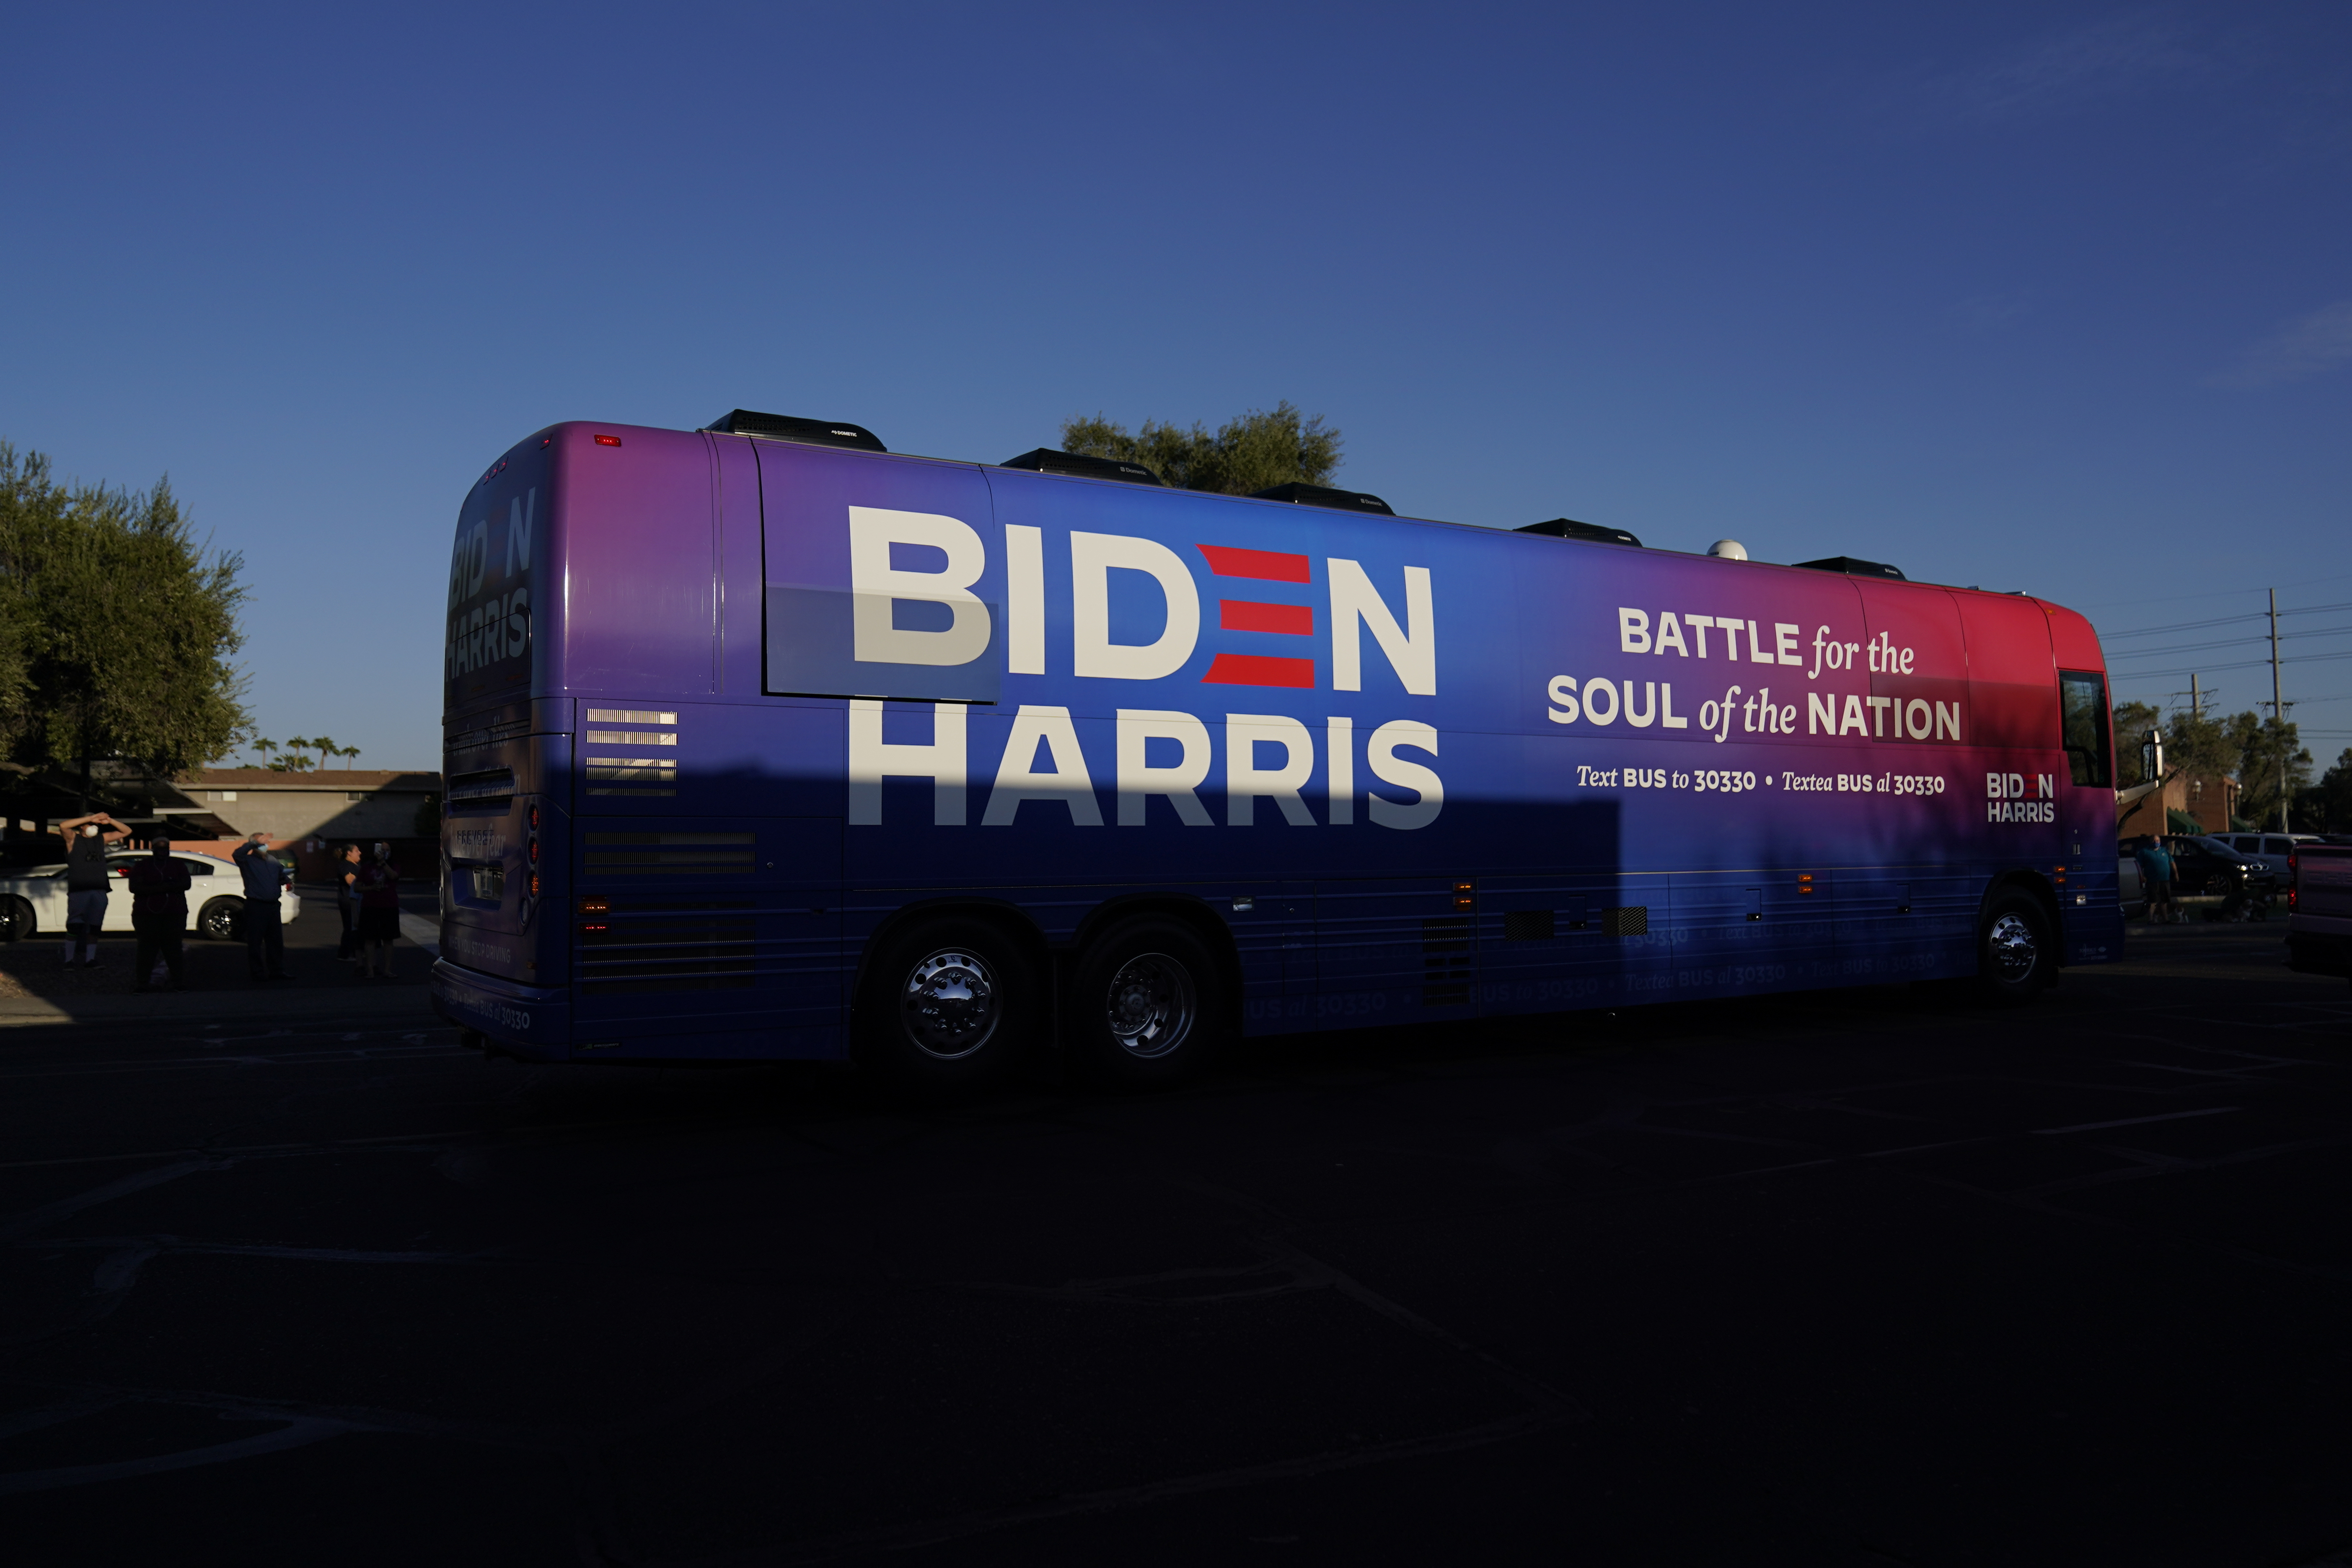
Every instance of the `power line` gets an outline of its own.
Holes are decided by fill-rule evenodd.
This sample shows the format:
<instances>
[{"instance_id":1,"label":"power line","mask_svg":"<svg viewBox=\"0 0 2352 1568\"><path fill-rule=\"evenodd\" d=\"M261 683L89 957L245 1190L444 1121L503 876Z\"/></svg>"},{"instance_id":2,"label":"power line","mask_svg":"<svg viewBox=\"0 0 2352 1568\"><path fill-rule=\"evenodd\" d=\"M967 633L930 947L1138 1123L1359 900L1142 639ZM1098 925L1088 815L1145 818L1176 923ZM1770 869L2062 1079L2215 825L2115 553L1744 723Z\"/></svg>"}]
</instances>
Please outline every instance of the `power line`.
<instances>
[{"instance_id":1,"label":"power line","mask_svg":"<svg viewBox=\"0 0 2352 1568\"><path fill-rule=\"evenodd\" d=\"M2220 665L2204 665L2167 669L2110 673L2110 680L2145 680L2194 674L2209 674L2238 669L2268 668L2272 662L2268 658ZM2299 656L2290 662L2299 665L2352 658L2352 648L2342 651Z\"/></svg>"},{"instance_id":2,"label":"power line","mask_svg":"<svg viewBox=\"0 0 2352 1568\"><path fill-rule=\"evenodd\" d=\"M2252 589L2238 590L2214 590L2188 595L2154 596L2125 601L2105 601L2076 608L2129 607L2134 605L2164 603L2175 603L2223 596L2240 593L2252 593ZM2305 584L2313 584L2352 580L2352 574L2338 574L2327 577L2302 579Z\"/></svg>"},{"instance_id":3,"label":"power line","mask_svg":"<svg viewBox=\"0 0 2352 1568\"><path fill-rule=\"evenodd\" d=\"M2190 630L2252 620L2266 620L2269 613L2264 611L2253 611L2242 614L2190 622L2171 624L2126 631L2100 633L2103 639L2123 638L2177 631ZM2352 601L2343 604L2305 606L2278 611L2281 616L2324 613L2352 608Z\"/></svg>"},{"instance_id":4,"label":"power line","mask_svg":"<svg viewBox=\"0 0 2352 1568\"><path fill-rule=\"evenodd\" d=\"M2171 646L2161 649L2128 650L2146 654L2168 654L2270 642L2272 638L2265 633L2245 637L2214 640L2201 643ZM2352 626L2318 628L2282 634L2279 640L2352 635Z\"/></svg>"}]
</instances>

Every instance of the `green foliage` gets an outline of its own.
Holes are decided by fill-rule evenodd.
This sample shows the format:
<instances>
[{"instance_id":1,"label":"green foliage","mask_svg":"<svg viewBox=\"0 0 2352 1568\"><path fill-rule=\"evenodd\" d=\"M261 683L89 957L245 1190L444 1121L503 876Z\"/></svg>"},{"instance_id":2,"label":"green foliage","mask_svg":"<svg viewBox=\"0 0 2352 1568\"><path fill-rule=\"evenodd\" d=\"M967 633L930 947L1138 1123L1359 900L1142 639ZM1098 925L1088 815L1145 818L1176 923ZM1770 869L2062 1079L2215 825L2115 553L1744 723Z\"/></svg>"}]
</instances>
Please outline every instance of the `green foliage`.
<instances>
[{"instance_id":1,"label":"green foliage","mask_svg":"<svg viewBox=\"0 0 2352 1568\"><path fill-rule=\"evenodd\" d=\"M2147 731L2164 728L2158 710L2154 705L2136 700L2117 704L2112 714L2116 747L2118 786L2127 788L2147 781L2140 751ZM2174 765L2168 733L2167 762L2168 771Z\"/></svg>"},{"instance_id":2,"label":"green foliage","mask_svg":"<svg viewBox=\"0 0 2352 1568\"><path fill-rule=\"evenodd\" d=\"M146 492L55 483L48 459L0 442L0 747L22 764L78 770L87 759L120 758L171 776L227 753L250 721L242 705L243 681L228 661L243 643L235 617L247 592L237 582L242 558L227 552L205 555L165 480Z\"/></svg>"},{"instance_id":3,"label":"green foliage","mask_svg":"<svg viewBox=\"0 0 2352 1568\"><path fill-rule=\"evenodd\" d=\"M1188 429L1147 420L1135 435L1100 416L1072 418L1062 426L1062 448L1071 453L1139 462L1153 470L1166 484L1183 489L1244 495L1286 483L1327 484L1340 465L1342 437L1318 416L1302 420L1297 407L1284 400L1271 412L1252 410L1224 424L1213 435L1199 423Z\"/></svg>"},{"instance_id":4,"label":"green foliage","mask_svg":"<svg viewBox=\"0 0 2352 1568\"><path fill-rule=\"evenodd\" d=\"M2352 831L2352 748L2347 748L2319 779L2318 784L2297 797L2294 826L2298 831Z\"/></svg>"},{"instance_id":5,"label":"green foliage","mask_svg":"<svg viewBox=\"0 0 2352 1568\"><path fill-rule=\"evenodd\" d=\"M2239 752L2240 809L2245 816L2263 827L2279 828L2281 805L2310 783L2313 757L2300 743L2296 724L2262 717L2248 710L2228 721L2229 738Z\"/></svg>"},{"instance_id":6,"label":"green foliage","mask_svg":"<svg viewBox=\"0 0 2352 1568\"><path fill-rule=\"evenodd\" d=\"M308 755L289 752L270 762L268 765L269 771L284 773L300 773L312 771L315 765Z\"/></svg>"},{"instance_id":7,"label":"green foliage","mask_svg":"<svg viewBox=\"0 0 2352 1568\"><path fill-rule=\"evenodd\" d=\"M2225 718L2179 711L2156 725L2166 733L2166 773L2202 779L2235 778L2239 784L2238 812L2231 818L2231 830L2256 831L2278 826L2284 761L2284 798L2291 802L2310 788L2313 757L2300 743L2297 726L2248 710ZM2115 711L2120 779L2126 784L2141 781L2136 738L2150 726L2155 710L2146 703L2120 703Z\"/></svg>"},{"instance_id":8,"label":"green foliage","mask_svg":"<svg viewBox=\"0 0 2352 1568\"><path fill-rule=\"evenodd\" d=\"M2241 760L2225 724L2209 716L2179 711L2159 726L2165 731L2167 772L2210 779L2238 776Z\"/></svg>"}]
</instances>

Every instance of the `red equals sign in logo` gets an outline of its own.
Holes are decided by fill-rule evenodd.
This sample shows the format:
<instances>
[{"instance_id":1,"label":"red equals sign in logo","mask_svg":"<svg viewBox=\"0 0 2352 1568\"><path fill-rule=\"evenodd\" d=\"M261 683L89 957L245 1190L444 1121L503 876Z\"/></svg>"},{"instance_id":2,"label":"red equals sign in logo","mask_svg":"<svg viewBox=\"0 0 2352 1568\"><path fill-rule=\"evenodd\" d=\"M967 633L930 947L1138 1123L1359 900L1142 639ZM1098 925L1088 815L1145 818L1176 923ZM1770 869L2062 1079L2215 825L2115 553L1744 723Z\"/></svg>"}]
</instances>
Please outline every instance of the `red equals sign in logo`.
<instances>
[{"instance_id":1,"label":"red equals sign in logo","mask_svg":"<svg viewBox=\"0 0 2352 1568\"><path fill-rule=\"evenodd\" d=\"M1315 686L1314 658L1218 652L1202 679L1202 683L1313 689ZM1311 583L1310 558L1301 554L1197 544L1215 577L1301 584ZM1222 630L1310 637L1314 634L1314 612L1310 605L1220 598L1218 625Z\"/></svg>"}]
</instances>

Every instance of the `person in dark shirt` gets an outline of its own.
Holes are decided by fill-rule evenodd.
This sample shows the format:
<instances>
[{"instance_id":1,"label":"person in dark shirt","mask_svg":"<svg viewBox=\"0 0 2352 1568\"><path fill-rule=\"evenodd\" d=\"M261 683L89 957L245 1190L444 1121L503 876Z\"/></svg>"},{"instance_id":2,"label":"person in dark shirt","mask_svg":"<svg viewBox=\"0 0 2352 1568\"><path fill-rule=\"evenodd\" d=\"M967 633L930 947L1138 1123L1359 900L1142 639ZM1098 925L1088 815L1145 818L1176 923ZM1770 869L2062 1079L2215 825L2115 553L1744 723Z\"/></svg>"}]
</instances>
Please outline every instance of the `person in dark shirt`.
<instances>
[{"instance_id":1,"label":"person in dark shirt","mask_svg":"<svg viewBox=\"0 0 2352 1568\"><path fill-rule=\"evenodd\" d=\"M99 812L59 824L59 831L68 842L67 868L68 904L64 967L80 967L97 966L97 939L103 925L110 888L107 856L110 847L121 843L128 834L107 813Z\"/></svg>"},{"instance_id":2,"label":"person in dark shirt","mask_svg":"<svg viewBox=\"0 0 2352 1568\"><path fill-rule=\"evenodd\" d=\"M268 835L257 832L233 852L232 858L241 871L244 895L243 927L247 948L249 978L253 984L287 980L280 895L291 878L281 862L268 853Z\"/></svg>"},{"instance_id":3,"label":"person in dark shirt","mask_svg":"<svg viewBox=\"0 0 2352 1568\"><path fill-rule=\"evenodd\" d=\"M132 866L125 879L132 896L132 924L137 936L133 991L149 991L149 979L159 952L169 970L171 990L183 989L183 939L188 918L185 896L192 880L188 868L170 856L170 841L159 838L152 842L150 858Z\"/></svg>"},{"instance_id":4,"label":"person in dark shirt","mask_svg":"<svg viewBox=\"0 0 2352 1568\"><path fill-rule=\"evenodd\" d=\"M361 954L359 930L359 896L356 882L362 865L362 850L357 843L344 843L338 851L340 858L335 868L339 914L342 924L338 957L344 960L357 960Z\"/></svg>"},{"instance_id":5,"label":"person in dark shirt","mask_svg":"<svg viewBox=\"0 0 2352 1568\"><path fill-rule=\"evenodd\" d=\"M358 868L353 883L359 897L359 935L364 944L361 957L361 977L365 979L380 970L385 979L393 977L392 947L400 935L397 873L391 862L389 844L377 842L373 858Z\"/></svg>"}]
</instances>

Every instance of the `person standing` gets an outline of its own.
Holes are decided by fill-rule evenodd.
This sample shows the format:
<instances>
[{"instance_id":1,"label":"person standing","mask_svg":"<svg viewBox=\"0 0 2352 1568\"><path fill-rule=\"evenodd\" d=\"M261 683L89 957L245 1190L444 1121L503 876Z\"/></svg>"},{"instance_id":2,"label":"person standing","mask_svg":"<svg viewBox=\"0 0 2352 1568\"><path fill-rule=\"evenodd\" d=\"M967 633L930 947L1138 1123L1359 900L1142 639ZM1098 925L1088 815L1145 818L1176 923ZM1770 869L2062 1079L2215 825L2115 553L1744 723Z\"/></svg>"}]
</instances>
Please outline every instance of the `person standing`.
<instances>
[{"instance_id":1,"label":"person standing","mask_svg":"<svg viewBox=\"0 0 2352 1568\"><path fill-rule=\"evenodd\" d=\"M183 939L188 917L185 897L192 877L187 868L170 856L170 841L160 838L152 841L150 858L132 866L125 879L132 896L132 924L137 936L133 991L150 991L149 978L159 952L169 970L172 990L183 989Z\"/></svg>"},{"instance_id":2,"label":"person standing","mask_svg":"<svg viewBox=\"0 0 2352 1568\"><path fill-rule=\"evenodd\" d=\"M64 964L68 969L79 963L83 967L97 967L97 940L104 922L110 888L107 853L127 837L127 832L102 811L61 823L58 830L67 841L68 908Z\"/></svg>"},{"instance_id":3,"label":"person standing","mask_svg":"<svg viewBox=\"0 0 2352 1568\"><path fill-rule=\"evenodd\" d=\"M358 890L355 884L362 862L362 850L356 843L345 843L340 847L335 872L338 910L342 924L337 957L347 961L358 958L360 953Z\"/></svg>"},{"instance_id":4,"label":"person standing","mask_svg":"<svg viewBox=\"0 0 2352 1568\"><path fill-rule=\"evenodd\" d=\"M373 857L357 870L353 884L359 895L359 934L362 943L361 976L365 978L380 970L384 978L392 978L392 945L399 936L398 876L391 862L389 844L379 842L374 845Z\"/></svg>"},{"instance_id":5,"label":"person standing","mask_svg":"<svg viewBox=\"0 0 2352 1568\"><path fill-rule=\"evenodd\" d=\"M285 970L281 893L290 878L283 864L268 852L268 835L257 832L233 852L232 858L239 868L243 880L244 906L242 920L248 955L248 980L255 984L289 979Z\"/></svg>"},{"instance_id":6,"label":"person standing","mask_svg":"<svg viewBox=\"0 0 2352 1568\"><path fill-rule=\"evenodd\" d=\"M2173 868L2171 858L2160 837L2152 837L2135 853L2140 868L2147 900L2150 923L2172 923L2175 918L2172 889Z\"/></svg>"}]
</instances>

